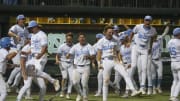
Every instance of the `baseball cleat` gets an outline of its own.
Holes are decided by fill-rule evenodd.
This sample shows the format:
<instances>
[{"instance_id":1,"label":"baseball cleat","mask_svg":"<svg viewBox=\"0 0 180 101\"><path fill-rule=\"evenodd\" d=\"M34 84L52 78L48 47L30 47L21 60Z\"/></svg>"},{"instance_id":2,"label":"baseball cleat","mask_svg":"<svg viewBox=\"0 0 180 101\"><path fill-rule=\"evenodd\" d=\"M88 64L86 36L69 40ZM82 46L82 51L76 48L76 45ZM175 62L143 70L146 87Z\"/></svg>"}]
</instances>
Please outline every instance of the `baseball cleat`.
<instances>
[{"instance_id":1,"label":"baseball cleat","mask_svg":"<svg viewBox=\"0 0 180 101\"><path fill-rule=\"evenodd\" d=\"M158 93L162 93L162 92L161 88L158 88L156 89Z\"/></svg>"},{"instance_id":2,"label":"baseball cleat","mask_svg":"<svg viewBox=\"0 0 180 101\"><path fill-rule=\"evenodd\" d=\"M57 91L60 89L59 80L55 80L54 84L53 84L56 92Z\"/></svg>"},{"instance_id":3,"label":"baseball cleat","mask_svg":"<svg viewBox=\"0 0 180 101\"><path fill-rule=\"evenodd\" d=\"M77 95L76 100L76 101L80 101L81 99L81 95Z\"/></svg>"},{"instance_id":4,"label":"baseball cleat","mask_svg":"<svg viewBox=\"0 0 180 101\"><path fill-rule=\"evenodd\" d=\"M157 94L157 93L156 89L153 89L153 95Z\"/></svg>"},{"instance_id":5,"label":"baseball cleat","mask_svg":"<svg viewBox=\"0 0 180 101\"><path fill-rule=\"evenodd\" d=\"M101 93L96 93L94 96L99 97L97 96L101 96Z\"/></svg>"},{"instance_id":6,"label":"baseball cleat","mask_svg":"<svg viewBox=\"0 0 180 101\"><path fill-rule=\"evenodd\" d=\"M128 98L130 96L126 93L122 96L120 97L124 98Z\"/></svg>"},{"instance_id":7,"label":"baseball cleat","mask_svg":"<svg viewBox=\"0 0 180 101\"><path fill-rule=\"evenodd\" d=\"M141 94L141 92L134 90L133 92L132 90L131 96L136 96Z\"/></svg>"},{"instance_id":8,"label":"baseball cleat","mask_svg":"<svg viewBox=\"0 0 180 101\"><path fill-rule=\"evenodd\" d=\"M152 90L153 89L149 88L148 89L147 95L151 95L152 94Z\"/></svg>"},{"instance_id":9,"label":"baseball cleat","mask_svg":"<svg viewBox=\"0 0 180 101\"><path fill-rule=\"evenodd\" d=\"M70 94L66 94L66 99L70 99Z\"/></svg>"},{"instance_id":10,"label":"baseball cleat","mask_svg":"<svg viewBox=\"0 0 180 101\"><path fill-rule=\"evenodd\" d=\"M29 96L25 96L25 100L33 100L33 97Z\"/></svg>"},{"instance_id":11,"label":"baseball cleat","mask_svg":"<svg viewBox=\"0 0 180 101\"><path fill-rule=\"evenodd\" d=\"M64 93L62 92L61 91L60 97L63 98L64 97Z\"/></svg>"},{"instance_id":12,"label":"baseball cleat","mask_svg":"<svg viewBox=\"0 0 180 101\"><path fill-rule=\"evenodd\" d=\"M88 101L88 99L89 98L85 97L84 96L83 101Z\"/></svg>"}]
</instances>

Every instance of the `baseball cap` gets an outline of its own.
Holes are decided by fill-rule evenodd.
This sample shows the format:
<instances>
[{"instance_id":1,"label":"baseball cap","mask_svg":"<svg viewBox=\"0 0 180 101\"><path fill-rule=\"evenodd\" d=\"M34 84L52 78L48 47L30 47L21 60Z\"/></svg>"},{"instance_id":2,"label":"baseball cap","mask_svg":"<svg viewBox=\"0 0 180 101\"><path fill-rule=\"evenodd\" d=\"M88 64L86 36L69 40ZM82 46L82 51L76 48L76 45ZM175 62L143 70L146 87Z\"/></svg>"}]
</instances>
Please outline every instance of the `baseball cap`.
<instances>
[{"instance_id":1,"label":"baseball cap","mask_svg":"<svg viewBox=\"0 0 180 101\"><path fill-rule=\"evenodd\" d=\"M124 34L127 34L129 37L132 32L132 29L127 29L129 30L124 31Z\"/></svg>"},{"instance_id":2,"label":"baseball cap","mask_svg":"<svg viewBox=\"0 0 180 101\"><path fill-rule=\"evenodd\" d=\"M178 28L176 28L173 30L173 34L174 36L179 35L180 35L180 28L176 27Z\"/></svg>"},{"instance_id":3,"label":"baseball cap","mask_svg":"<svg viewBox=\"0 0 180 101\"><path fill-rule=\"evenodd\" d=\"M25 16L22 14L21 14L17 16L16 19L17 20L25 19Z\"/></svg>"},{"instance_id":4,"label":"baseball cap","mask_svg":"<svg viewBox=\"0 0 180 101\"><path fill-rule=\"evenodd\" d=\"M96 38L99 39L103 38L105 36L101 33L97 33L99 34L96 34Z\"/></svg>"},{"instance_id":5,"label":"baseball cap","mask_svg":"<svg viewBox=\"0 0 180 101\"><path fill-rule=\"evenodd\" d=\"M119 39L122 41L123 40L128 36L128 34L122 33L122 34Z\"/></svg>"},{"instance_id":6,"label":"baseball cap","mask_svg":"<svg viewBox=\"0 0 180 101\"><path fill-rule=\"evenodd\" d=\"M113 30L119 30L119 29L118 25L114 25L113 28Z\"/></svg>"},{"instance_id":7,"label":"baseball cap","mask_svg":"<svg viewBox=\"0 0 180 101\"><path fill-rule=\"evenodd\" d=\"M32 28L38 26L37 22L33 20L29 22L27 28Z\"/></svg>"},{"instance_id":8,"label":"baseball cap","mask_svg":"<svg viewBox=\"0 0 180 101\"><path fill-rule=\"evenodd\" d=\"M144 17L144 20L148 20L152 21L152 17L149 15L148 15Z\"/></svg>"}]
</instances>

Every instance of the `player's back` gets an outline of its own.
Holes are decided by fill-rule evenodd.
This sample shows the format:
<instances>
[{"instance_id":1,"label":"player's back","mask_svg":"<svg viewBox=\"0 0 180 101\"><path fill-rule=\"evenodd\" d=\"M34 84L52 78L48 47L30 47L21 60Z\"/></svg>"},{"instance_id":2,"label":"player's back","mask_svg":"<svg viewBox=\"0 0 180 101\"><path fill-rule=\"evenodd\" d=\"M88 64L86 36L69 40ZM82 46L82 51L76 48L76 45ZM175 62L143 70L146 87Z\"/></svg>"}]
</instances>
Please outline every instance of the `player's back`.
<instances>
[{"instance_id":1,"label":"player's back","mask_svg":"<svg viewBox=\"0 0 180 101\"><path fill-rule=\"evenodd\" d=\"M180 44L180 39L171 39L168 43L168 49L170 54L171 60L172 61L180 61L180 46L179 42Z\"/></svg>"},{"instance_id":2,"label":"player's back","mask_svg":"<svg viewBox=\"0 0 180 101\"><path fill-rule=\"evenodd\" d=\"M2 48L0 50L0 73L3 73L4 74L6 70L6 61L7 63L6 56L8 55L8 51L6 49Z\"/></svg>"}]
</instances>

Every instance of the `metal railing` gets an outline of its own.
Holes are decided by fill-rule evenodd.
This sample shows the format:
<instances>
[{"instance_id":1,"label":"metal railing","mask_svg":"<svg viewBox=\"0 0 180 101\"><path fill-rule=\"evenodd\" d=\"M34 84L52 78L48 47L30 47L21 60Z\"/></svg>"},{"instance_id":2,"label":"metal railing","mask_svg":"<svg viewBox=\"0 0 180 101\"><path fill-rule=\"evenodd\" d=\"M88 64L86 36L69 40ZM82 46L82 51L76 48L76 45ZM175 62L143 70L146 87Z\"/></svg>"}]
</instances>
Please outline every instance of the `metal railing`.
<instances>
[{"instance_id":1,"label":"metal railing","mask_svg":"<svg viewBox=\"0 0 180 101\"><path fill-rule=\"evenodd\" d=\"M3 5L22 5L39 6L60 6L73 7L77 7L81 6L86 7L113 7L128 8L126 7L135 8L180 8L180 0L0 0L0 3Z\"/></svg>"}]
</instances>

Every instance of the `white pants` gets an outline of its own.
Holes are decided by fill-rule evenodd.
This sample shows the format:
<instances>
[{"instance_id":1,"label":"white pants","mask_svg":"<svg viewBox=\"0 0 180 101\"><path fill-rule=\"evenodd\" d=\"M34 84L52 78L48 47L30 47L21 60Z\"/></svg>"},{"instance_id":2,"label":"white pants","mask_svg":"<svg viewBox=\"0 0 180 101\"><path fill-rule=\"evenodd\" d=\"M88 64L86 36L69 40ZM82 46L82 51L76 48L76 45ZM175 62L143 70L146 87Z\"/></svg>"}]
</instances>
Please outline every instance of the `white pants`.
<instances>
[{"instance_id":1,"label":"white pants","mask_svg":"<svg viewBox=\"0 0 180 101\"><path fill-rule=\"evenodd\" d=\"M161 88L161 83L163 74L163 70L162 61L161 59L157 60L152 60L152 66L151 64L152 68L151 66L152 71L151 69L152 73L152 76L153 88L157 88ZM157 83L157 87L156 86Z\"/></svg>"},{"instance_id":2,"label":"white pants","mask_svg":"<svg viewBox=\"0 0 180 101\"><path fill-rule=\"evenodd\" d=\"M34 79L40 88L40 101L43 101L44 97L43 99L44 94L45 96L46 88L44 80L45 79L49 81L49 82L53 84L55 81L55 79L51 77L51 76L46 73L39 70L37 70L36 75L33 77L28 76L28 80L27 78L26 82L24 82L24 86L20 89L17 99L19 100L17 101L21 101L22 97L27 90L30 89L32 82L33 78ZM43 77L44 79L42 79Z\"/></svg>"},{"instance_id":3,"label":"white pants","mask_svg":"<svg viewBox=\"0 0 180 101\"><path fill-rule=\"evenodd\" d=\"M73 84L78 94L84 97L87 97L88 95L88 83L90 72L90 65L86 65L82 67L78 66L77 65L75 69L73 69L73 73L72 75L73 81L72 79L73 83ZM81 81L82 88L81 90L80 82Z\"/></svg>"},{"instance_id":4,"label":"white pants","mask_svg":"<svg viewBox=\"0 0 180 101\"><path fill-rule=\"evenodd\" d=\"M132 82L130 77L125 69L122 64L118 63L113 60L104 59L103 62L103 69L104 67L103 74L103 101L107 101L108 87L110 81L110 77L112 69L114 68L124 79L126 83L132 91L135 90L135 89Z\"/></svg>"},{"instance_id":5,"label":"white pants","mask_svg":"<svg viewBox=\"0 0 180 101\"><path fill-rule=\"evenodd\" d=\"M171 68L173 76L173 82L171 88L171 92L170 96L173 97L178 97L180 90L180 62L171 62Z\"/></svg>"},{"instance_id":6,"label":"white pants","mask_svg":"<svg viewBox=\"0 0 180 101\"><path fill-rule=\"evenodd\" d=\"M141 62L140 61L141 65L140 63L141 68L140 72L138 69L138 71L140 75L138 76L140 76L139 79L141 76L140 82L141 80L140 84L141 88L145 88L146 79L147 75L147 69L148 65L147 67L148 61L148 50L143 50L137 49L137 47L135 44L132 49L132 53L131 60L132 61L131 66L132 68L136 68L137 66L138 58L140 58Z\"/></svg>"},{"instance_id":7,"label":"white pants","mask_svg":"<svg viewBox=\"0 0 180 101\"><path fill-rule=\"evenodd\" d=\"M2 73L0 73L0 101L5 101L6 99L7 94L5 81L4 80Z\"/></svg>"},{"instance_id":8,"label":"white pants","mask_svg":"<svg viewBox=\"0 0 180 101\"><path fill-rule=\"evenodd\" d=\"M99 68L97 77L98 81L98 89L97 93L100 94L101 94L102 90L103 82L103 69L100 69Z\"/></svg>"},{"instance_id":9,"label":"white pants","mask_svg":"<svg viewBox=\"0 0 180 101\"><path fill-rule=\"evenodd\" d=\"M131 79L134 86L137 91L138 89L135 79L134 81L134 79L135 69L137 68L133 68L131 67L127 69L126 70ZM130 88L126 83L126 90L130 90ZM125 64L125 68L126 67L130 64Z\"/></svg>"},{"instance_id":10,"label":"white pants","mask_svg":"<svg viewBox=\"0 0 180 101\"><path fill-rule=\"evenodd\" d=\"M63 79L68 80L68 88L67 93L70 94L72 90L72 84L73 86L72 82L72 78L73 68L73 64L72 63L62 62L61 63L59 66L59 67L61 71L62 77ZM63 88L62 86L62 88L63 93L66 87L66 83L65 83Z\"/></svg>"},{"instance_id":11,"label":"white pants","mask_svg":"<svg viewBox=\"0 0 180 101\"><path fill-rule=\"evenodd\" d=\"M20 73L21 70L20 67L16 67L18 68L14 68L11 73L9 77L7 82L8 84L12 84L14 79L15 79L17 74Z\"/></svg>"}]
</instances>

